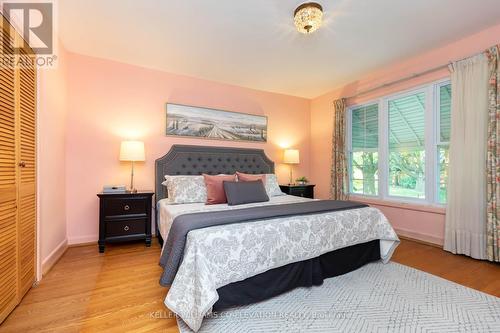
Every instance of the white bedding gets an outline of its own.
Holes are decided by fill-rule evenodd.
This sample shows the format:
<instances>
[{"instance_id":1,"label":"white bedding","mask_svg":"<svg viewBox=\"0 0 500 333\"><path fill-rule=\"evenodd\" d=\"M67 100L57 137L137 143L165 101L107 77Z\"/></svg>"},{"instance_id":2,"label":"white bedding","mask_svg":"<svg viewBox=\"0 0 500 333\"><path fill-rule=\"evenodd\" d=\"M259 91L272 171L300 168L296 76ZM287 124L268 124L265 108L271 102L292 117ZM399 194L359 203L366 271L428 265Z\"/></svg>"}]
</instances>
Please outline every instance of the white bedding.
<instances>
[{"instance_id":1,"label":"white bedding","mask_svg":"<svg viewBox=\"0 0 500 333\"><path fill-rule=\"evenodd\" d=\"M259 206L281 204L286 204L314 200L316 199L311 199L288 195L278 196L270 197L270 201L264 202L232 206L225 204L207 205L203 203L173 204L169 204L168 199L163 199L157 202L157 207L159 214L158 229L163 239L166 240L172 223L176 216L189 213L209 211L216 211L232 209L240 209Z\"/></svg>"},{"instance_id":2,"label":"white bedding","mask_svg":"<svg viewBox=\"0 0 500 333\"><path fill-rule=\"evenodd\" d=\"M193 230L188 233L183 260L166 297L165 304L185 322L194 332L199 329L205 315L211 312L211 307L218 300L217 288L290 263L310 259L340 248L379 239L382 262L388 262L399 240L393 229L383 214L376 208L368 207L356 209L315 214L266 219L253 222L215 226L202 229ZM269 202L235 206L221 205L205 205L201 203L169 205L163 200L159 201L158 206L160 216L159 227L162 237L166 240L173 220L178 215L196 212L239 209L255 206L282 204L312 200L288 195L271 198Z\"/></svg>"}]
</instances>

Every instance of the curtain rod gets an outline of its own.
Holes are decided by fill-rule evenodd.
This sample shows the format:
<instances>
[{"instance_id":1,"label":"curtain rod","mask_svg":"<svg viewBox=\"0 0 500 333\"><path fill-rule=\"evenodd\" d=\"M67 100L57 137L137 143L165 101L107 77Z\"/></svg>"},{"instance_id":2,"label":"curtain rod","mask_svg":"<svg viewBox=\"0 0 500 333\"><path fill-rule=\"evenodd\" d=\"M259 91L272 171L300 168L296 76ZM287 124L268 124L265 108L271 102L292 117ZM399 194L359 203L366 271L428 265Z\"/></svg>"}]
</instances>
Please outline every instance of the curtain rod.
<instances>
[{"instance_id":1,"label":"curtain rod","mask_svg":"<svg viewBox=\"0 0 500 333\"><path fill-rule=\"evenodd\" d=\"M454 62L464 60L479 54L484 53L482 52L476 54L453 61L450 61L446 64L434 67L421 72L415 73L399 79L381 84L369 89L361 91L352 95L344 98L349 99L364 95L377 90L403 82L422 76L426 75L439 70L446 68Z\"/></svg>"}]
</instances>

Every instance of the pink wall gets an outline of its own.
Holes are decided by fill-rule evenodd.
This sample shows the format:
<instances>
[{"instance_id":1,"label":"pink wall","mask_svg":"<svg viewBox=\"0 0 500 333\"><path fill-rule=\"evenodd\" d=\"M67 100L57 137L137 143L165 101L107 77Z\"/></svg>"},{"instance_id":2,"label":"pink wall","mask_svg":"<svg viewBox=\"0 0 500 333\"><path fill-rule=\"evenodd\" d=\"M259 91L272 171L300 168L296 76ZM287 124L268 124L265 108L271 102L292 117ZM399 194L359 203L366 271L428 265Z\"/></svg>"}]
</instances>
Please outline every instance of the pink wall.
<instances>
[{"instance_id":1,"label":"pink wall","mask_svg":"<svg viewBox=\"0 0 500 333\"><path fill-rule=\"evenodd\" d=\"M42 260L48 260L66 239L71 243L93 242L98 238L98 203L96 194L104 184L129 184L129 165L118 161L119 143L124 138L136 138L145 141L147 162L137 165L136 182L138 188L152 189L154 184L154 160L168 151L173 143L236 146L263 148L271 159L277 162L277 172L281 182L287 182L288 168L281 164L282 147L288 146L300 149L302 162L294 174L308 176L317 184L316 192L321 199L328 196L331 155L332 111L331 103L337 97L349 95L359 91L476 53L500 41L500 24L472 36L369 74L350 84L310 100L227 85L70 53L62 51L59 70L39 73L39 180L40 256ZM269 140L267 144L243 143L165 137L165 102L181 103L265 115L269 118ZM370 202L381 208L401 234L437 243L443 242L444 209L379 202ZM355 103L445 77L448 71L443 70L349 101Z\"/></svg>"},{"instance_id":2,"label":"pink wall","mask_svg":"<svg viewBox=\"0 0 500 333\"><path fill-rule=\"evenodd\" d=\"M58 53L58 69L39 69L38 74L38 115L37 119L38 133L38 213L39 259L43 264L52 259L59 248L64 247L67 239L66 232L66 210L64 205L66 198L65 186L66 181L65 172L66 138L67 94L67 70L66 66L67 54L61 44Z\"/></svg>"},{"instance_id":3,"label":"pink wall","mask_svg":"<svg viewBox=\"0 0 500 333\"><path fill-rule=\"evenodd\" d=\"M142 189L154 189L154 161L166 153L173 144L213 145L263 148L271 159L275 160L277 174L282 182L287 181L288 168L281 164L282 146L296 147L300 150L302 163L295 169L295 175L310 176L310 101L306 99L259 91L166 73L115 62L70 53L68 58L69 98L69 110L67 130L66 171L66 204L69 244L96 241L98 237L98 200L96 196L104 184L129 184L130 164L118 162L120 140L127 138L136 138L145 141L147 162L136 165L136 187ZM268 142L264 144L165 137L165 102L194 105L268 116Z\"/></svg>"},{"instance_id":4,"label":"pink wall","mask_svg":"<svg viewBox=\"0 0 500 333\"><path fill-rule=\"evenodd\" d=\"M331 152L331 138L333 127L333 110L332 101L338 98L351 95L378 85L418 73L479 52L495 44L500 43L500 25L481 31L481 32L447 45L376 71L354 81L350 84L336 89L316 98L311 101L311 171L312 179L317 185L317 195L326 199L329 195ZM401 234L441 244L444 233L444 210L427 207L421 207L417 210L409 209L407 205L389 206L385 203L380 207ZM429 74L352 99L348 100L349 105L360 103L391 93L404 90L449 76L446 68Z\"/></svg>"}]
</instances>

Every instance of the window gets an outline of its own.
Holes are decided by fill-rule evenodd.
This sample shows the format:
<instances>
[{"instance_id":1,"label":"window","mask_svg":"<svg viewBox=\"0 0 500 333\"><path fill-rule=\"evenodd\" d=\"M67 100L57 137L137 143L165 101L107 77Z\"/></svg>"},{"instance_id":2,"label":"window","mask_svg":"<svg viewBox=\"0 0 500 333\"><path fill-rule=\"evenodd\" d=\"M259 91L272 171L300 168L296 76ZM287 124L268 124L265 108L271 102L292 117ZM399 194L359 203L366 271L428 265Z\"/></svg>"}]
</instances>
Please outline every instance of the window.
<instances>
[{"instance_id":1,"label":"window","mask_svg":"<svg viewBox=\"0 0 500 333\"><path fill-rule=\"evenodd\" d=\"M439 121L437 146L438 164L438 194L437 198L439 203L446 203L447 199L447 183L448 175L449 153L449 146L451 127L451 84L447 83L439 86L439 99L438 103Z\"/></svg>"},{"instance_id":2,"label":"window","mask_svg":"<svg viewBox=\"0 0 500 333\"><path fill-rule=\"evenodd\" d=\"M351 180L350 184L352 193L368 195L378 195L378 105L374 104L353 109L351 112L352 149L350 153L351 169L350 167L351 176Z\"/></svg>"},{"instance_id":3,"label":"window","mask_svg":"<svg viewBox=\"0 0 500 333\"><path fill-rule=\"evenodd\" d=\"M412 91L382 98L367 104L354 106L349 109L348 126L348 149L350 184L350 193L407 201L442 204L446 202L446 185L448 173L448 150L450 134L451 84L447 81L431 84Z\"/></svg>"}]
</instances>

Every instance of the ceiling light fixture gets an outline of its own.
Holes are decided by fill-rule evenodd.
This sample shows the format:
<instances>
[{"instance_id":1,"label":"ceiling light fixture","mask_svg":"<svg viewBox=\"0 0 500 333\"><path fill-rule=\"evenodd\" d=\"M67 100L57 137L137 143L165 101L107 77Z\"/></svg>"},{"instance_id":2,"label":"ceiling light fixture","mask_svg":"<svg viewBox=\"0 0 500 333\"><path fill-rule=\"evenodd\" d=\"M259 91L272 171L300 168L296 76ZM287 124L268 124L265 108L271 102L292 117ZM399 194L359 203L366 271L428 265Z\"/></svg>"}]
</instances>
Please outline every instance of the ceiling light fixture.
<instances>
[{"instance_id":1,"label":"ceiling light fixture","mask_svg":"<svg viewBox=\"0 0 500 333\"><path fill-rule=\"evenodd\" d=\"M294 22L296 27L298 31L305 34L309 34L317 30L321 25L322 21L323 9L321 5L317 3L313 2L304 3L297 7L294 12Z\"/></svg>"}]
</instances>

